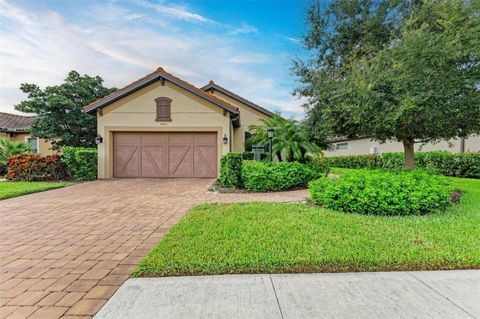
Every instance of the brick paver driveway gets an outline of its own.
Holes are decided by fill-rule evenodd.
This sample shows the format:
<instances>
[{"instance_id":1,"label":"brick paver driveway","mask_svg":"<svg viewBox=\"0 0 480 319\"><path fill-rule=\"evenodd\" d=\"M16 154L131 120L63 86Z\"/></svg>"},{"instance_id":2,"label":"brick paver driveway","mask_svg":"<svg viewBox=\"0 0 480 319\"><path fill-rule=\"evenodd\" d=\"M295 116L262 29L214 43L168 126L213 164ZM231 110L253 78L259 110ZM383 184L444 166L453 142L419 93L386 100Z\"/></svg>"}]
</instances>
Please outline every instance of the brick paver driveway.
<instances>
[{"instance_id":1,"label":"brick paver driveway","mask_svg":"<svg viewBox=\"0 0 480 319\"><path fill-rule=\"evenodd\" d=\"M205 194L213 179L119 179L92 182L36 194L0 201L0 317L27 318L91 318L129 276L137 263L183 215L193 204L215 201L239 201L262 200L281 201L298 200L305 197L306 191L272 194Z\"/></svg>"}]
</instances>

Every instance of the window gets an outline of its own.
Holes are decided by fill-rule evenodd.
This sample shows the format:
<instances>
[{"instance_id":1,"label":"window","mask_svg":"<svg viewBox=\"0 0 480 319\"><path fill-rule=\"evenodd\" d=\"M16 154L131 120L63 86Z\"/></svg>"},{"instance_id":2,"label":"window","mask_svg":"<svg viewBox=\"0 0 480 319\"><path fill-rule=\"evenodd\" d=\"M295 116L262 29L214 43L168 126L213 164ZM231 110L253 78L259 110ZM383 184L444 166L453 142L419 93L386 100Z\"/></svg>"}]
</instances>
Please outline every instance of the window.
<instances>
[{"instance_id":1,"label":"window","mask_svg":"<svg viewBox=\"0 0 480 319\"><path fill-rule=\"evenodd\" d=\"M155 98L156 106L156 121L167 122L172 121L171 118L171 104L172 100L170 98L166 97L160 97L156 99Z\"/></svg>"},{"instance_id":2,"label":"window","mask_svg":"<svg viewBox=\"0 0 480 319\"><path fill-rule=\"evenodd\" d=\"M252 136L251 132L245 131L244 136L244 141L245 151L247 152L251 152L252 150L252 145L247 145L247 140L251 138Z\"/></svg>"},{"instance_id":3,"label":"window","mask_svg":"<svg viewBox=\"0 0 480 319\"><path fill-rule=\"evenodd\" d=\"M38 153L39 151L39 139L35 137L26 137L26 142L29 146L32 152L34 153Z\"/></svg>"},{"instance_id":4,"label":"window","mask_svg":"<svg viewBox=\"0 0 480 319\"><path fill-rule=\"evenodd\" d=\"M339 143L335 145L335 149L338 150L347 150L348 148L348 143Z\"/></svg>"}]
</instances>

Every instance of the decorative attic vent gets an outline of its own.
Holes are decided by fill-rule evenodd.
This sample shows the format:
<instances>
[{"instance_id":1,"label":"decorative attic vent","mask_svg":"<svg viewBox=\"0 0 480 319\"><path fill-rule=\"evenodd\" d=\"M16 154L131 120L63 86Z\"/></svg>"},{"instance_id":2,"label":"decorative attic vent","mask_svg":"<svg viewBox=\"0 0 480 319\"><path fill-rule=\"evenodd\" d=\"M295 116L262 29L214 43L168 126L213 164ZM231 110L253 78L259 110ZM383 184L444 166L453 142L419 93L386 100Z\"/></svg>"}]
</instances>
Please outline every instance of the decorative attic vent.
<instances>
[{"instance_id":1,"label":"decorative attic vent","mask_svg":"<svg viewBox=\"0 0 480 319\"><path fill-rule=\"evenodd\" d=\"M170 98L166 97L160 97L155 99L156 105L156 121L164 122L168 122L172 121L171 116L171 104L172 100Z\"/></svg>"}]
</instances>

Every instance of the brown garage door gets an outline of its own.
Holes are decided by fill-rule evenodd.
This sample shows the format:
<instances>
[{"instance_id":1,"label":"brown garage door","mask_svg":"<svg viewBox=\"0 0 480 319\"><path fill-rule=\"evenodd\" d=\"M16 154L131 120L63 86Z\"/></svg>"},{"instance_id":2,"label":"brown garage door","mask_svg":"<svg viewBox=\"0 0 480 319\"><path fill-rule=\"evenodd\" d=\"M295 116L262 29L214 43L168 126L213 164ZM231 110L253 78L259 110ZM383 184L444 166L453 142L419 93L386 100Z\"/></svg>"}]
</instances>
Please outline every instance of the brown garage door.
<instances>
[{"instance_id":1,"label":"brown garage door","mask_svg":"<svg viewBox=\"0 0 480 319\"><path fill-rule=\"evenodd\" d=\"M114 134L114 177L217 177L217 137L216 133L141 133L119 132Z\"/></svg>"}]
</instances>

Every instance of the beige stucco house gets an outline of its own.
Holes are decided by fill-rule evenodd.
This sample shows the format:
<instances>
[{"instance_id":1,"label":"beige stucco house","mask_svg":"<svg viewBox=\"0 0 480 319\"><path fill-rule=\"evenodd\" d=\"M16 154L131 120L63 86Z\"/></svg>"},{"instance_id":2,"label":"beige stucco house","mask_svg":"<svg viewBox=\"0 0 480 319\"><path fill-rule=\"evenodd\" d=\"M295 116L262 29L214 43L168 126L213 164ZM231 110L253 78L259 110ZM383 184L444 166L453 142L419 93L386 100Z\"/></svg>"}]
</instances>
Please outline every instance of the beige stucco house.
<instances>
[{"instance_id":1,"label":"beige stucco house","mask_svg":"<svg viewBox=\"0 0 480 319\"><path fill-rule=\"evenodd\" d=\"M211 81L206 86L199 88L167 72L163 68L159 68L152 73L84 107L84 111L97 114L98 134L97 138L98 148L98 178L127 177L218 177L220 157L227 152L234 151L239 152L243 151L248 125L259 124L261 118L270 118L274 113L227 90Z\"/></svg>"},{"instance_id":2,"label":"beige stucco house","mask_svg":"<svg viewBox=\"0 0 480 319\"><path fill-rule=\"evenodd\" d=\"M55 153L52 149L51 143L43 139L38 138L33 136L29 133L31 124L36 117L37 116L25 116L1 112L0 113L0 138L4 138L13 141L19 141L24 142L30 145L31 150L35 153L42 155L47 155Z\"/></svg>"},{"instance_id":3,"label":"beige stucco house","mask_svg":"<svg viewBox=\"0 0 480 319\"><path fill-rule=\"evenodd\" d=\"M358 139L349 139L337 140L333 142L330 148L324 151L324 156L342 156L355 155L378 154L390 152L403 152L403 144L395 141L389 141L382 143L366 138L360 138ZM416 144L416 151L428 151L445 150L453 153L464 152L475 152L480 151L480 136L476 135L463 139L453 139L446 141L441 141L435 144L429 143L424 145L420 144Z\"/></svg>"}]
</instances>

